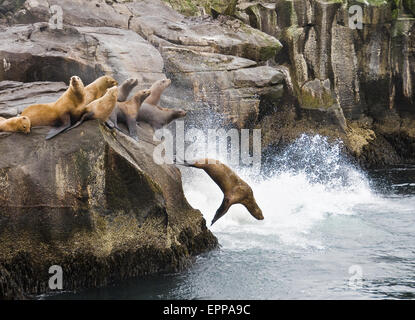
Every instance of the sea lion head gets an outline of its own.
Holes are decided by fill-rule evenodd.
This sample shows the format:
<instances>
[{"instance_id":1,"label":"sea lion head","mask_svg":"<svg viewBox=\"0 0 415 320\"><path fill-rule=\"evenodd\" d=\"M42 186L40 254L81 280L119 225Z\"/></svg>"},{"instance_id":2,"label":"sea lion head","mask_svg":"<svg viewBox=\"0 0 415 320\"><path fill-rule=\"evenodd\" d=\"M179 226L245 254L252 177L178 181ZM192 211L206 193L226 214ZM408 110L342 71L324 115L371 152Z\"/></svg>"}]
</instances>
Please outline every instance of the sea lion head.
<instances>
[{"instance_id":1,"label":"sea lion head","mask_svg":"<svg viewBox=\"0 0 415 320\"><path fill-rule=\"evenodd\" d=\"M187 111L183 110L184 109L174 108L173 110L172 108L173 114L174 119L182 118L186 116L187 115Z\"/></svg>"},{"instance_id":2,"label":"sea lion head","mask_svg":"<svg viewBox=\"0 0 415 320\"><path fill-rule=\"evenodd\" d=\"M169 87L170 86L172 82L171 79L162 79L164 80L159 80L154 83L151 88L151 89L156 91L160 90L162 91Z\"/></svg>"},{"instance_id":3,"label":"sea lion head","mask_svg":"<svg viewBox=\"0 0 415 320\"><path fill-rule=\"evenodd\" d=\"M141 90L134 95L134 99L138 102L136 103L142 104L146 98L150 96L151 92L151 90L149 89L145 90Z\"/></svg>"},{"instance_id":4,"label":"sea lion head","mask_svg":"<svg viewBox=\"0 0 415 320\"><path fill-rule=\"evenodd\" d=\"M30 119L28 117L24 116L18 116L12 120L16 128L16 131L26 133L26 134L30 133L31 125Z\"/></svg>"},{"instance_id":5,"label":"sea lion head","mask_svg":"<svg viewBox=\"0 0 415 320\"><path fill-rule=\"evenodd\" d=\"M129 87L135 87L138 83L138 79L136 78L130 78L125 81L125 82L128 86Z\"/></svg>"},{"instance_id":6,"label":"sea lion head","mask_svg":"<svg viewBox=\"0 0 415 320\"><path fill-rule=\"evenodd\" d=\"M103 83L106 88L110 88L116 86L118 86L118 82L113 78L112 77L107 75L108 76L103 76L102 79Z\"/></svg>"},{"instance_id":7,"label":"sea lion head","mask_svg":"<svg viewBox=\"0 0 415 320\"><path fill-rule=\"evenodd\" d=\"M83 81L82 81L80 77L76 76L72 76L70 80L70 86L76 89L83 89L84 87Z\"/></svg>"},{"instance_id":8,"label":"sea lion head","mask_svg":"<svg viewBox=\"0 0 415 320\"><path fill-rule=\"evenodd\" d=\"M258 220L264 220L264 217L261 210L256 202L255 198L254 198L252 190L251 189L250 195L243 201L240 202L245 206L252 216Z\"/></svg>"}]
</instances>

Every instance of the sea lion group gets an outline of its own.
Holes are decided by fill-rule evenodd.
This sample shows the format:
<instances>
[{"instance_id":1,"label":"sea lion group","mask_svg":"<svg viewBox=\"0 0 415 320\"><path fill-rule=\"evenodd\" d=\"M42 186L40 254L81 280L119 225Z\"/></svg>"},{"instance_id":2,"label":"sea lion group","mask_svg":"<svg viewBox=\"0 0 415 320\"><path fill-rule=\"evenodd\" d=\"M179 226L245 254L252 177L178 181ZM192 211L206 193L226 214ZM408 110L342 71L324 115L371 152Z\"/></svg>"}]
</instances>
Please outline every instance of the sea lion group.
<instances>
[{"instance_id":1,"label":"sea lion group","mask_svg":"<svg viewBox=\"0 0 415 320\"><path fill-rule=\"evenodd\" d=\"M97 119L105 123L111 128L115 128L122 131L117 124L123 123L127 126L129 135L138 141L136 122L147 122L156 130L168 124L175 119L186 116L186 111L179 109L162 108L159 104L162 93L171 84L171 80L165 79L157 81L147 90L141 90L128 100L130 93L138 84L138 79L129 78L118 87L117 81L109 75L98 78L86 87L78 75L71 77L68 88L58 100L52 103L31 105L24 109L20 116L8 119L0 118L0 131L29 133L31 128L41 126L48 126L53 127L46 136L47 140L81 125L86 120Z\"/></svg>"},{"instance_id":2,"label":"sea lion group","mask_svg":"<svg viewBox=\"0 0 415 320\"><path fill-rule=\"evenodd\" d=\"M159 129L176 119L186 117L186 110L165 108L160 106L161 95L172 84L170 79L157 80L148 90L140 90L129 99L128 98L133 89L138 85L138 79L129 78L118 87L117 81L110 76L102 76L86 87L80 77L74 75L70 80L68 88L58 100L52 103L31 105L24 109L21 115L8 119L0 118L0 131L30 133L31 127L44 126L51 126L52 128L46 136L47 140L79 126L85 121L92 119L97 119L105 123L108 127L120 130L119 123L124 123L128 129L128 135L138 141L136 122L145 122L151 125L154 130ZM257 205L251 187L226 165L214 159L201 159L192 163L184 161L182 165L204 170L220 188L224 194L224 198L213 219L212 225L227 213L231 206L238 203L244 205L253 217L259 220L264 220L261 209Z\"/></svg>"}]
</instances>

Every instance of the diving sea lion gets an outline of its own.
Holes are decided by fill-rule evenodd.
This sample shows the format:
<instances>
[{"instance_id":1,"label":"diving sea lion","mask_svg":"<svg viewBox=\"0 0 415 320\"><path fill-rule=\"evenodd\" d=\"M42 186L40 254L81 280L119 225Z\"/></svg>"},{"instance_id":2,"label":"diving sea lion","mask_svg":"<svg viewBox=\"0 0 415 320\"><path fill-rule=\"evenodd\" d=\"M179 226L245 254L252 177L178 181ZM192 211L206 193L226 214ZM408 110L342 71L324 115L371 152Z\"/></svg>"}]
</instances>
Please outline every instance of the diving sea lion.
<instances>
[{"instance_id":1,"label":"diving sea lion","mask_svg":"<svg viewBox=\"0 0 415 320\"><path fill-rule=\"evenodd\" d=\"M53 129L49 132L48 137L56 135L70 127L71 123L71 117L72 113L76 113L77 108L84 105L86 96L84 84L80 78L76 76L71 77L69 87L61 97L56 102L45 104L32 105L23 110L21 115L29 118L32 127L41 126L57 126L58 128Z\"/></svg>"},{"instance_id":2,"label":"diving sea lion","mask_svg":"<svg viewBox=\"0 0 415 320\"><path fill-rule=\"evenodd\" d=\"M24 116L18 116L16 117L10 118L8 119L0 117L0 132L22 132L26 133L26 134L30 132L31 125L30 120L28 117Z\"/></svg>"},{"instance_id":3,"label":"diving sea lion","mask_svg":"<svg viewBox=\"0 0 415 320\"><path fill-rule=\"evenodd\" d=\"M142 90L137 93L129 100L125 102L119 102L111 115L110 119L116 129L121 130L118 126L119 119L126 124L128 128L129 134L133 139L138 140L136 125L136 121L138 116L139 110L144 100L151 94L151 90Z\"/></svg>"},{"instance_id":4,"label":"diving sea lion","mask_svg":"<svg viewBox=\"0 0 415 320\"><path fill-rule=\"evenodd\" d=\"M138 79L132 78L128 78L130 79L125 80L118 89L118 102L123 102L127 100L129 95L133 88L137 86L138 82Z\"/></svg>"},{"instance_id":5,"label":"diving sea lion","mask_svg":"<svg viewBox=\"0 0 415 320\"><path fill-rule=\"evenodd\" d=\"M158 106L151 105L144 102L141 107L138 113L137 122L145 122L151 125L155 131L156 130L159 129L176 119L186 117L187 112L181 109L175 108L171 109L167 108L162 108Z\"/></svg>"},{"instance_id":6,"label":"diving sea lion","mask_svg":"<svg viewBox=\"0 0 415 320\"><path fill-rule=\"evenodd\" d=\"M159 80L154 83L153 84L150 89L151 91L151 95L143 102L154 106L159 106L161 96L165 89L167 89L171 84L171 80L169 79L165 79L163 80Z\"/></svg>"},{"instance_id":7,"label":"diving sea lion","mask_svg":"<svg viewBox=\"0 0 415 320\"><path fill-rule=\"evenodd\" d=\"M89 120L96 119L106 122L108 120L116 105L118 96L118 87L114 86L107 90L106 94L102 97L81 108L83 114L80 120L75 124L65 131L68 131L79 126L85 121Z\"/></svg>"},{"instance_id":8,"label":"diving sea lion","mask_svg":"<svg viewBox=\"0 0 415 320\"><path fill-rule=\"evenodd\" d=\"M252 216L258 220L263 220L264 218L261 210L257 204L252 191L251 187L226 165L217 160L211 159L201 159L192 164L185 161L183 165L185 166L203 169L213 180L220 188L224 194L223 202L216 212L211 224L212 225L219 219L226 214L229 209L233 204L237 204L239 203L245 206Z\"/></svg>"}]
</instances>

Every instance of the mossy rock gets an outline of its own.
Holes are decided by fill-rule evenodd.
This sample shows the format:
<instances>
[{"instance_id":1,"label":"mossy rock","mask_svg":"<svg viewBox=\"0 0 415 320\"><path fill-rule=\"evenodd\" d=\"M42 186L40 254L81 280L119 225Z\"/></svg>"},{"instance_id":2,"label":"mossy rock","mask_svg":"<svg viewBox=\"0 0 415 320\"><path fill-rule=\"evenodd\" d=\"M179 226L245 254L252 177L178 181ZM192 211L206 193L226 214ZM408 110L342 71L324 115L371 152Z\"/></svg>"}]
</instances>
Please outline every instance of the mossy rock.
<instances>
[{"instance_id":1,"label":"mossy rock","mask_svg":"<svg viewBox=\"0 0 415 320\"><path fill-rule=\"evenodd\" d=\"M206 13L212 15L219 14L234 15L236 10L236 0L162 0L169 5L175 10L185 15L189 16L193 16L201 14L201 9L204 9Z\"/></svg>"}]
</instances>

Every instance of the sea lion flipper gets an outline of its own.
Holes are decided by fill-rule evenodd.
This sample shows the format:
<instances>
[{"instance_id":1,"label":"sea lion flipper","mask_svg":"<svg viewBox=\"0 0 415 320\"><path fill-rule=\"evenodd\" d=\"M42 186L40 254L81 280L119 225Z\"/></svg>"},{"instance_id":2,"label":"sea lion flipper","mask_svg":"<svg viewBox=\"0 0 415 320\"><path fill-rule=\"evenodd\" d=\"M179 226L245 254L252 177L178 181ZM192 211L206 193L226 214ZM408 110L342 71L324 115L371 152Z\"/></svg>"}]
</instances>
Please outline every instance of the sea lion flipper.
<instances>
[{"instance_id":1,"label":"sea lion flipper","mask_svg":"<svg viewBox=\"0 0 415 320\"><path fill-rule=\"evenodd\" d=\"M83 114L80 120L73 125L66 129L65 132L69 131L79 126L84 122L90 119L93 119L94 113L92 112L88 112L84 114Z\"/></svg>"},{"instance_id":2,"label":"sea lion flipper","mask_svg":"<svg viewBox=\"0 0 415 320\"><path fill-rule=\"evenodd\" d=\"M130 138L131 136L134 140L138 141L137 131L136 120L135 118L127 117L127 124L129 132Z\"/></svg>"},{"instance_id":3,"label":"sea lion flipper","mask_svg":"<svg viewBox=\"0 0 415 320\"><path fill-rule=\"evenodd\" d=\"M218 220L227 213L231 205L231 204L228 198L225 197L222 202L221 206L217 209L216 213L211 223L211 226Z\"/></svg>"},{"instance_id":4,"label":"sea lion flipper","mask_svg":"<svg viewBox=\"0 0 415 320\"><path fill-rule=\"evenodd\" d=\"M109 119L106 121L105 122L106 126L110 129L114 129L115 128L115 124Z\"/></svg>"},{"instance_id":5,"label":"sea lion flipper","mask_svg":"<svg viewBox=\"0 0 415 320\"><path fill-rule=\"evenodd\" d=\"M46 140L49 140L53 138L59 134L65 131L70 127L71 123L70 117L69 113L65 115L61 126L56 128L51 129L46 137Z\"/></svg>"}]
</instances>

